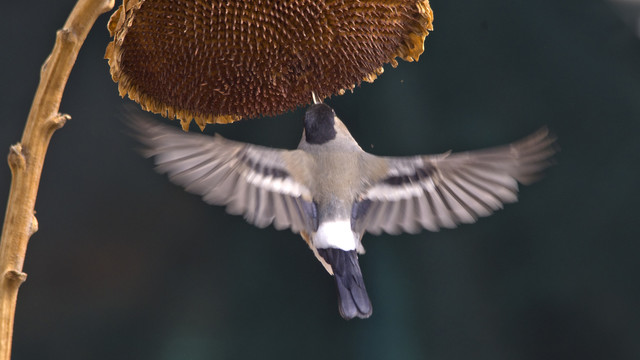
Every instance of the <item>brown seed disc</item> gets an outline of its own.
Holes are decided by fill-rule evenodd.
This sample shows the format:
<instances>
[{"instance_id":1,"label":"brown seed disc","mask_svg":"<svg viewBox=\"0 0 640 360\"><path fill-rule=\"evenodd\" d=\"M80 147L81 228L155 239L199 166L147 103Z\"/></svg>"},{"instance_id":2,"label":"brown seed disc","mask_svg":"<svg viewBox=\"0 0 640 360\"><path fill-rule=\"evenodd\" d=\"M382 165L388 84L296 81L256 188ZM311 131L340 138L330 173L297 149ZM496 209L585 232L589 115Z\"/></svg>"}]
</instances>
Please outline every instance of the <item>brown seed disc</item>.
<instances>
[{"instance_id":1,"label":"brown seed disc","mask_svg":"<svg viewBox=\"0 0 640 360\"><path fill-rule=\"evenodd\" d=\"M107 48L105 56L109 61L113 80L118 82L121 95L127 94L145 109L181 120L185 128L193 118L202 128L207 123L223 123L266 115L275 115L311 102L313 91L320 99L352 89L362 81L372 82L382 71L385 62L397 66L396 56L408 61L417 60L423 49L424 39L432 28L433 15L428 0L130 0L125 0L109 21L109 30L114 38Z\"/></svg>"}]
</instances>

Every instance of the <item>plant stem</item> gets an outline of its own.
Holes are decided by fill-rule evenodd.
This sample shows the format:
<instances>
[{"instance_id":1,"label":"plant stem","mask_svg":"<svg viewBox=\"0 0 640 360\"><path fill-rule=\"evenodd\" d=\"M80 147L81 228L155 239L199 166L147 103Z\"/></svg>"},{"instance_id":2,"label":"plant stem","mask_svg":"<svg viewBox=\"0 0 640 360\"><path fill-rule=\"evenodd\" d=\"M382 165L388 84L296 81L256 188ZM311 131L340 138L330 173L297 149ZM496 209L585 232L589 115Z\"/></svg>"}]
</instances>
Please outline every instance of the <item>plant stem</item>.
<instances>
[{"instance_id":1,"label":"plant stem","mask_svg":"<svg viewBox=\"0 0 640 360\"><path fill-rule=\"evenodd\" d=\"M64 89L80 48L98 16L112 9L114 5L114 0L78 0L63 28L57 32L56 40L53 50L41 68L40 81L26 123L21 142L10 147L8 160L12 175L12 181L0 243L0 360L10 360L12 337L18 289L26 279L26 274L22 272L28 242L31 235L37 231L38 227L34 212L36 198L45 156L51 137L55 131L64 125L69 116L58 113Z\"/></svg>"}]
</instances>

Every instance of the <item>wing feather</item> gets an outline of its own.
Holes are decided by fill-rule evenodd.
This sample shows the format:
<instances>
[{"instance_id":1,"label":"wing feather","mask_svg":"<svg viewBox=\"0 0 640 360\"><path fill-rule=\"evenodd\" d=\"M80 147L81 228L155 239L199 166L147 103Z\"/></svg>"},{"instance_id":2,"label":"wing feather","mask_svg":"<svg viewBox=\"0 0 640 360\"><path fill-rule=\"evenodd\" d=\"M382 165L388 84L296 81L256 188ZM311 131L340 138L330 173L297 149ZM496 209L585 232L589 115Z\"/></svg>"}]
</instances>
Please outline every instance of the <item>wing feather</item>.
<instances>
[{"instance_id":1,"label":"wing feather","mask_svg":"<svg viewBox=\"0 0 640 360\"><path fill-rule=\"evenodd\" d=\"M226 210L232 214L242 214L247 221L259 227L265 227L273 223L274 227L278 229L290 228L295 232L305 231L312 233L315 220L307 218L314 213L310 190L305 184L307 180L304 173L292 175L290 165L303 170L310 160L307 154L299 150L289 151L264 147L228 140L218 135L212 137L199 134L186 133L154 121L137 117L131 119L130 126L135 131L136 137L145 147L143 155L154 158L157 171L168 174L169 179L189 192L202 196L205 202L216 205L226 205Z\"/></svg>"},{"instance_id":2,"label":"wing feather","mask_svg":"<svg viewBox=\"0 0 640 360\"><path fill-rule=\"evenodd\" d=\"M518 183L529 184L538 179L545 168L550 165L550 159L555 152L555 137L549 134L548 129L544 128L525 138L505 146L476 151L426 156L400 157L386 157L388 168L387 174L367 188L359 198L360 202L370 202L365 213L360 215L356 224L356 229L377 234L383 231L394 234L400 231L417 232L419 227L434 231L444 228L452 228L461 223L473 223L480 217L486 216L503 207L503 204L517 201Z\"/></svg>"}]
</instances>

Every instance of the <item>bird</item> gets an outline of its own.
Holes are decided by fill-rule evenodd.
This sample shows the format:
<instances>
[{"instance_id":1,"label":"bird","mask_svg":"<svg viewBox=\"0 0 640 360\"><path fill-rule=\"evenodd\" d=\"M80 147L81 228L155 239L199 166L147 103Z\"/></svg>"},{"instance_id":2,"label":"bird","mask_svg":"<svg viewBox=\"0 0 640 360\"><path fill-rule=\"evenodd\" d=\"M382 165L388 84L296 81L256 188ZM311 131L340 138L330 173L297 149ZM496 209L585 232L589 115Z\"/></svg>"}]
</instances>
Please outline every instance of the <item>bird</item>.
<instances>
[{"instance_id":1,"label":"bird","mask_svg":"<svg viewBox=\"0 0 640 360\"><path fill-rule=\"evenodd\" d=\"M364 233L381 234L417 233L424 229L433 231L473 222L502 208L503 204L517 202L518 183L527 185L539 179L556 151L555 138L545 126L519 141L507 145L475 151L399 157L379 156L364 152L331 107L316 100L305 112L303 134L296 150L271 148L227 139L217 134L213 136L189 133L140 116L133 116L129 124L142 147L142 156L153 158L158 172L167 174L170 181L201 197L206 203L225 206L228 213L242 216L251 224L263 228L271 224L277 229L288 229L301 235L317 259L334 278L337 288L339 313L344 319L367 318L372 314L372 305L366 289L358 259L364 252L362 241Z\"/></svg>"}]
</instances>

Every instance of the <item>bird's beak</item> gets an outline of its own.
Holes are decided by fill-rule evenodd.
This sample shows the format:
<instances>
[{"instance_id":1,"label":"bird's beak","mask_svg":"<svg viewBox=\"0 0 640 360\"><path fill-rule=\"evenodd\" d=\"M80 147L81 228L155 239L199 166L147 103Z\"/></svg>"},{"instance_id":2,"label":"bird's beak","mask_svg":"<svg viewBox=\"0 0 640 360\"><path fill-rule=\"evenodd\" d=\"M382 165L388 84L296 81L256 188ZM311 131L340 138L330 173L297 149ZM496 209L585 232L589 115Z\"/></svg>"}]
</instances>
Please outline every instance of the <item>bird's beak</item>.
<instances>
[{"instance_id":1,"label":"bird's beak","mask_svg":"<svg viewBox=\"0 0 640 360\"><path fill-rule=\"evenodd\" d=\"M322 102L320 98L314 93L316 92L312 92L312 99L314 104L321 104Z\"/></svg>"}]
</instances>

